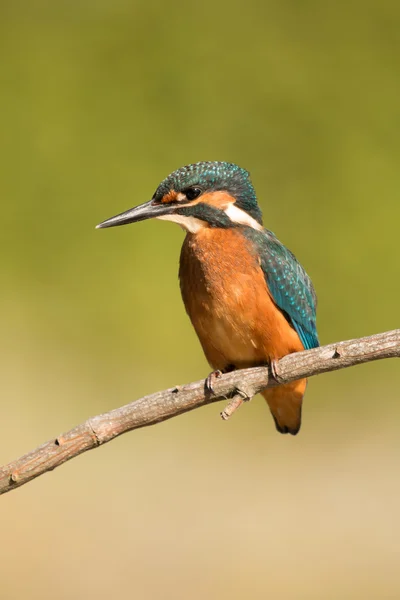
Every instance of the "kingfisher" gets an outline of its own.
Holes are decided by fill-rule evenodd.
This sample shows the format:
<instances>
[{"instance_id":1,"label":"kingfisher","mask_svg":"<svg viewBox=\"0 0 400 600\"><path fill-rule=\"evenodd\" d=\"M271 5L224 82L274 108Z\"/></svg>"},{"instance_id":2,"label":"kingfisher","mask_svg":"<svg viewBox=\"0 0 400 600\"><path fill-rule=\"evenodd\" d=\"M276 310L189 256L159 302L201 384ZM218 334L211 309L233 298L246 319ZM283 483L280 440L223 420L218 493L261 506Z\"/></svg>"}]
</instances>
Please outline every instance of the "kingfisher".
<instances>
[{"instance_id":1,"label":"kingfisher","mask_svg":"<svg viewBox=\"0 0 400 600\"><path fill-rule=\"evenodd\" d=\"M186 234L181 251L179 273L180 286L184 305L202 346L205 355L215 374L256 366L269 365L273 368L278 360L288 354L319 346L316 325L316 295L311 280L292 252L283 245L274 234L263 226L262 214L248 171L230 162L204 161L182 167L172 173L159 184L151 200L108 219L99 224L97 228L113 227L153 218L175 222L185 230ZM307 382L306 378L264 390L262 394L268 404L279 433L297 435L301 425L302 402Z\"/></svg>"}]
</instances>

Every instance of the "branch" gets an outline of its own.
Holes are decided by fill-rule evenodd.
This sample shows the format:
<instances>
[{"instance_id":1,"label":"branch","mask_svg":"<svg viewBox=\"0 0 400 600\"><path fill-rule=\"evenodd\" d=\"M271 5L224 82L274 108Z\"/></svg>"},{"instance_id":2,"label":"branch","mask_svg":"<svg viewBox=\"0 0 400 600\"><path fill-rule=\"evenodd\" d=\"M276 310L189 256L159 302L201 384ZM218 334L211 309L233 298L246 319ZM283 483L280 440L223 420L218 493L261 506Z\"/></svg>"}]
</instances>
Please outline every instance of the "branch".
<instances>
[{"instance_id":1,"label":"branch","mask_svg":"<svg viewBox=\"0 0 400 600\"><path fill-rule=\"evenodd\" d=\"M336 343L311 350L287 355L271 367L258 367L236 371L213 379L213 394L208 391L203 380L152 394L124 406L91 418L64 434L43 444L34 450L0 469L0 494L6 493L55 468L84 452L97 447L131 430L155 424L204 405L231 398L230 402L221 415L224 419L228 418L245 399L249 399L263 389L295 380L376 360L395 357L400 357L400 329L368 337Z\"/></svg>"}]
</instances>

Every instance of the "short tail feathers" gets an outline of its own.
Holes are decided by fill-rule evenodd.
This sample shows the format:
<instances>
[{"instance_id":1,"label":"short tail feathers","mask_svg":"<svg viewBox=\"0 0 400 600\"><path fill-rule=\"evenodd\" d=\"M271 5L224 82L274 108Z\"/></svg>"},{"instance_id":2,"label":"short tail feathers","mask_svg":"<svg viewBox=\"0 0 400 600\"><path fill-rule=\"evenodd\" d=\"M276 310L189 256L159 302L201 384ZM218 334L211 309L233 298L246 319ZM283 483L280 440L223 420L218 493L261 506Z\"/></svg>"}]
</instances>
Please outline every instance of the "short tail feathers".
<instances>
[{"instance_id":1,"label":"short tail feathers","mask_svg":"<svg viewBox=\"0 0 400 600\"><path fill-rule=\"evenodd\" d=\"M302 402L307 383L307 379L302 379L291 383L278 386L273 388L267 389L262 393L268 404L275 422L276 427L279 432L285 434L289 433L295 435L299 432L301 425Z\"/></svg>"}]
</instances>

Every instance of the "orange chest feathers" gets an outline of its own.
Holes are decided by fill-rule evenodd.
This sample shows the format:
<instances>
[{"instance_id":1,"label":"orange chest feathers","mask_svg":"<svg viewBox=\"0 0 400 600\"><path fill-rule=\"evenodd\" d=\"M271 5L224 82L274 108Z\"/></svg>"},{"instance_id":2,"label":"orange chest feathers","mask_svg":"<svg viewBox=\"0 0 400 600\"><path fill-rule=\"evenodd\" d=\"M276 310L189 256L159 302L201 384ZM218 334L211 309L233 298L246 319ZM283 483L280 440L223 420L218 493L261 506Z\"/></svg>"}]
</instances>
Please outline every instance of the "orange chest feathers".
<instances>
[{"instance_id":1,"label":"orange chest feathers","mask_svg":"<svg viewBox=\"0 0 400 600\"><path fill-rule=\"evenodd\" d=\"M199 338L207 359L214 369L223 369L231 365L240 368L268 362L272 358L278 358L291 352L303 349L297 334L274 303L271 297L258 259L239 230L205 228L194 234L187 234L182 248L179 273L182 296L186 309Z\"/></svg>"}]
</instances>

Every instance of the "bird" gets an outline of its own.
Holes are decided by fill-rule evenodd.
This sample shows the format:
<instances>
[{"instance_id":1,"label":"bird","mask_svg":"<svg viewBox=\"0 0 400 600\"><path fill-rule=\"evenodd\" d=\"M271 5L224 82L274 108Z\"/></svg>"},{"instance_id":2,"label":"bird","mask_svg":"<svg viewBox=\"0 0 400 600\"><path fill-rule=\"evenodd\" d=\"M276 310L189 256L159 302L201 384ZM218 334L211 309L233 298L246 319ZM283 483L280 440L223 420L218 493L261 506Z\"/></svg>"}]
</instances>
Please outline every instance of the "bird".
<instances>
[{"instance_id":1,"label":"bird","mask_svg":"<svg viewBox=\"0 0 400 600\"><path fill-rule=\"evenodd\" d=\"M264 228L262 214L249 172L233 163L220 161L202 161L182 167L174 171L159 184L151 200L103 221L96 228L110 228L153 218L178 223L186 233L180 256L179 276L182 299L189 317L199 339L206 358L216 375L239 369L263 365L276 366L279 359L288 354L319 346L316 324L316 294L311 280L292 252L285 247L272 232ZM261 392L268 405L279 433L296 435L301 427L302 406L307 380L303 379L269 388Z\"/></svg>"}]
</instances>

